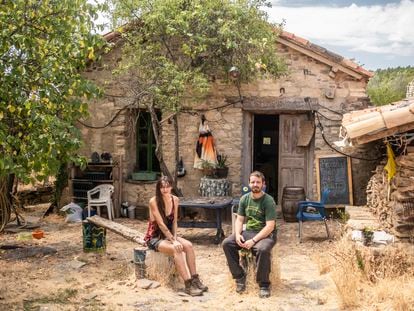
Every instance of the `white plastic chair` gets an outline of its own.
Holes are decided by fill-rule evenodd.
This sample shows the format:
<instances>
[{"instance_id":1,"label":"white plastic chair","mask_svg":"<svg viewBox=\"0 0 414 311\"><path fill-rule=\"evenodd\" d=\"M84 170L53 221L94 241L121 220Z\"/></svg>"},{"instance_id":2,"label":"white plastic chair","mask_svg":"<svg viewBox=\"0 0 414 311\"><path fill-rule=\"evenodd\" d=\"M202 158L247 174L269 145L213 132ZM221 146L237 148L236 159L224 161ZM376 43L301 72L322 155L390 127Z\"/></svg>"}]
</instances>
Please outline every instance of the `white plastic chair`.
<instances>
[{"instance_id":1,"label":"white plastic chair","mask_svg":"<svg viewBox=\"0 0 414 311\"><path fill-rule=\"evenodd\" d=\"M109 184L101 184L92 189L87 192L88 204L87 206L88 210L88 218L91 214L91 207L96 207L98 216L100 214L100 207L104 205L107 209L108 219L111 220L113 219L114 213L112 201L111 196L114 191L114 186ZM93 198L91 197L98 194L98 198Z\"/></svg>"}]
</instances>

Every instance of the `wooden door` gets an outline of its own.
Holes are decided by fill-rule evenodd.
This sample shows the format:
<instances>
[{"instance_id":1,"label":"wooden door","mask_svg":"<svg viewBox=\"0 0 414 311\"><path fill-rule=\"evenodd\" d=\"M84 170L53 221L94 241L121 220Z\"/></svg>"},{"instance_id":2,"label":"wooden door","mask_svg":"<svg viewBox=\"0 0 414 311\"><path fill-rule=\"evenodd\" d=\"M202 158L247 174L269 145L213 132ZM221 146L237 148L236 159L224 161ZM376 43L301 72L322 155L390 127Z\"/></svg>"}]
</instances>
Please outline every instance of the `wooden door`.
<instances>
[{"instance_id":1,"label":"wooden door","mask_svg":"<svg viewBox=\"0 0 414 311\"><path fill-rule=\"evenodd\" d=\"M304 188L307 194L308 164L308 154L309 147L301 147L297 146L298 139L300 134L300 122L308 119L306 114L281 114L279 121L279 167L278 190L278 203L281 204L283 188L287 186L299 186Z\"/></svg>"}]
</instances>

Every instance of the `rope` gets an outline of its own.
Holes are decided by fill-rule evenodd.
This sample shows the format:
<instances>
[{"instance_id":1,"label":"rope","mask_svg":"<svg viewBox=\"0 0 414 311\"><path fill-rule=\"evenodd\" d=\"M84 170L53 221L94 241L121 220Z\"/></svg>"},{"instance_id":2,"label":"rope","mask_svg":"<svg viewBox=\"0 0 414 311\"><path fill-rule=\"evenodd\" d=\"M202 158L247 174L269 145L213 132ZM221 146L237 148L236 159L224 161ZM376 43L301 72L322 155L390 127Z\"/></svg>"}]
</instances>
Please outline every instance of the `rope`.
<instances>
[{"instance_id":1,"label":"rope","mask_svg":"<svg viewBox=\"0 0 414 311\"><path fill-rule=\"evenodd\" d=\"M315 113L318 123L317 127L320 129L322 138L327 145L336 152L345 156L355 159L367 161L377 161L383 158L383 156L381 156L377 158L365 158L351 155L343 152L339 150L328 141L324 133L324 129L319 117L320 116L316 113Z\"/></svg>"}]
</instances>

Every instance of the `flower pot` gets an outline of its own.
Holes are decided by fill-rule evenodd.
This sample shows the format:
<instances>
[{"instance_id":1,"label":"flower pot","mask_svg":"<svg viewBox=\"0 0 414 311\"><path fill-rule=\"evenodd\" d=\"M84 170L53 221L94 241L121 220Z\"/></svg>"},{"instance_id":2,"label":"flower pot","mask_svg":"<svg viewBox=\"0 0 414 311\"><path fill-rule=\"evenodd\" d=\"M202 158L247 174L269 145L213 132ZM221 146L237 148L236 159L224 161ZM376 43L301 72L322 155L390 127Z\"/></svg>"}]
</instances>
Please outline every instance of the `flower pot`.
<instances>
[{"instance_id":1,"label":"flower pot","mask_svg":"<svg viewBox=\"0 0 414 311\"><path fill-rule=\"evenodd\" d=\"M214 178L215 178L215 169L213 168L205 168L202 170L205 177Z\"/></svg>"},{"instance_id":2,"label":"flower pot","mask_svg":"<svg viewBox=\"0 0 414 311\"><path fill-rule=\"evenodd\" d=\"M226 178L228 175L228 167L223 167L225 168L216 168L215 170L215 174L217 178Z\"/></svg>"},{"instance_id":3,"label":"flower pot","mask_svg":"<svg viewBox=\"0 0 414 311\"><path fill-rule=\"evenodd\" d=\"M43 230L39 229L36 230L32 232L32 237L36 239L40 239L44 237L44 233Z\"/></svg>"}]
</instances>

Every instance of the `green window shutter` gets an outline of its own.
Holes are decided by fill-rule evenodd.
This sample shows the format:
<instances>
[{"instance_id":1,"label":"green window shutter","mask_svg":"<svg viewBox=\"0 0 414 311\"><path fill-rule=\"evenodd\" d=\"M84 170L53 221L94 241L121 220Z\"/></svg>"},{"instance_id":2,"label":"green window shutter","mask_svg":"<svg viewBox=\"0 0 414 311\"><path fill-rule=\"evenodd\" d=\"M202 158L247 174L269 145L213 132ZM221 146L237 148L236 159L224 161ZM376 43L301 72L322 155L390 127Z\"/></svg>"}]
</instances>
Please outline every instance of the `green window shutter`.
<instances>
[{"instance_id":1,"label":"green window shutter","mask_svg":"<svg viewBox=\"0 0 414 311\"><path fill-rule=\"evenodd\" d=\"M155 155L155 151L156 145L152 127L151 118L150 113L146 112L140 112L136 127L136 157L137 161L136 166L138 171L155 172L159 172L160 170L159 162Z\"/></svg>"}]
</instances>

